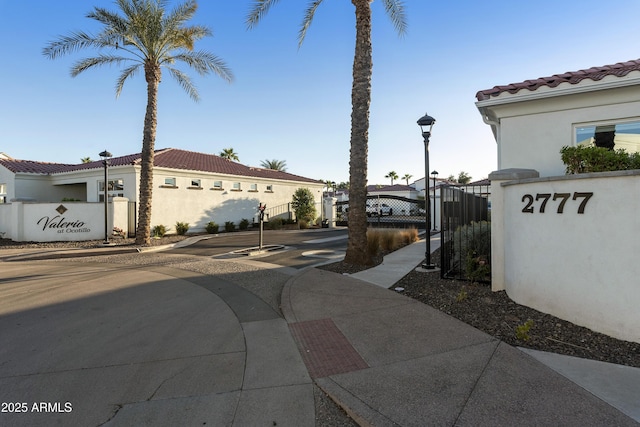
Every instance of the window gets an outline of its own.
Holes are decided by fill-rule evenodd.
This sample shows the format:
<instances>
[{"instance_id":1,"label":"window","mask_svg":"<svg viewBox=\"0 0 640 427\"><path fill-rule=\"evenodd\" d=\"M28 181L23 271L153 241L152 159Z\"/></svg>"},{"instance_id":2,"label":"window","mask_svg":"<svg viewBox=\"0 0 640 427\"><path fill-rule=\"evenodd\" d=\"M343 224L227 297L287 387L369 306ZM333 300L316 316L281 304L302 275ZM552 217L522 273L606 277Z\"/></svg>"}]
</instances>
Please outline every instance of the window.
<instances>
[{"instance_id":1,"label":"window","mask_svg":"<svg viewBox=\"0 0 640 427\"><path fill-rule=\"evenodd\" d=\"M212 190L213 189L216 190L223 190L222 181L214 181Z\"/></svg>"},{"instance_id":2,"label":"window","mask_svg":"<svg viewBox=\"0 0 640 427\"><path fill-rule=\"evenodd\" d=\"M232 191L242 191L241 184L240 182L234 182L232 187Z\"/></svg>"},{"instance_id":3,"label":"window","mask_svg":"<svg viewBox=\"0 0 640 427\"><path fill-rule=\"evenodd\" d=\"M123 179L108 180L108 198L119 197L124 197L124 184ZM104 181L99 181L98 190L99 201L104 202Z\"/></svg>"},{"instance_id":4,"label":"window","mask_svg":"<svg viewBox=\"0 0 640 427\"><path fill-rule=\"evenodd\" d=\"M640 121L629 121L625 122L609 122L598 124L575 125L575 141L576 145L594 146L604 147L616 150L623 149L629 153L640 152Z\"/></svg>"},{"instance_id":5,"label":"window","mask_svg":"<svg viewBox=\"0 0 640 427\"><path fill-rule=\"evenodd\" d=\"M273 192L273 186L271 185L266 185L266 190L264 191L269 192Z\"/></svg>"},{"instance_id":6,"label":"window","mask_svg":"<svg viewBox=\"0 0 640 427\"><path fill-rule=\"evenodd\" d=\"M6 203L7 188L6 184L0 184L0 203Z\"/></svg>"},{"instance_id":7,"label":"window","mask_svg":"<svg viewBox=\"0 0 640 427\"><path fill-rule=\"evenodd\" d=\"M258 191L258 187L257 184L253 183L249 185L251 186L250 187L249 191L252 192L256 192Z\"/></svg>"},{"instance_id":8,"label":"window","mask_svg":"<svg viewBox=\"0 0 640 427\"><path fill-rule=\"evenodd\" d=\"M189 188L194 189L201 189L201 180L199 179L191 179L191 184Z\"/></svg>"},{"instance_id":9,"label":"window","mask_svg":"<svg viewBox=\"0 0 640 427\"><path fill-rule=\"evenodd\" d=\"M164 181L164 183L162 187L176 187L176 178L165 178Z\"/></svg>"}]
</instances>

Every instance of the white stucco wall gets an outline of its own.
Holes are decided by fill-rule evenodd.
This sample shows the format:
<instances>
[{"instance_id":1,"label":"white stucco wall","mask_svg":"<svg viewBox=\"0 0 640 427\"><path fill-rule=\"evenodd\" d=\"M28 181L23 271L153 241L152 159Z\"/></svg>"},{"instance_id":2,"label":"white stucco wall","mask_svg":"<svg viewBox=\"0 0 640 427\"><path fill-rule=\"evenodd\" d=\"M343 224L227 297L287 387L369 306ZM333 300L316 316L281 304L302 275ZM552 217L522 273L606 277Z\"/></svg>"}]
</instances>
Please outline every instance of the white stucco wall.
<instances>
[{"instance_id":1,"label":"white stucco wall","mask_svg":"<svg viewBox=\"0 0 640 427\"><path fill-rule=\"evenodd\" d=\"M640 239L636 238L640 230L640 197L640 170L529 179L501 183L492 176L494 199L492 225L492 285L494 290L503 286L510 298L519 303L602 333L621 339L640 342L640 281L640 264L636 259L640 249ZM593 192L592 196L586 204L583 214L577 213L582 197L572 198L576 192ZM562 213L558 213L559 200L553 201L553 194L568 193L572 196L566 203ZM535 198L542 194L551 194L544 213L540 212L543 197ZM527 196L531 194L533 213L522 212L529 200Z\"/></svg>"},{"instance_id":2,"label":"white stucco wall","mask_svg":"<svg viewBox=\"0 0 640 427\"><path fill-rule=\"evenodd\" d=\"M15 178L14 174L4 167L0 165L0 184L5 184L7 193L6 194L6 200L8 203L10 199L15 198Z\"/></svg>"},{"instance_id":3,"label":"white stucco wall","mask_svg":"<svg viewBox=\"0 0 640 427\"><path fill-rule=\"evenodd\" d=\"M82 194L80 198L89 202L99 202L99 183L104 181L104 169L89 169L89 170L56 174L51 177L50 183L61 191L68 191L72 185L82 185ZM138 194L137 190L138 186L136 169L130 166L117 166L108 168L108 180L122 179L124 184L123 196L131 200L136 200Z\"/></svg>"},{"instance_id":4,"label":"white stucco wall","mask_svg":"<svg viewBox=\"0 0 640 427\"><path fill-rule=\"evenodd\" d=\"M177 221L190 223L190 232L203 232L208 221L214 221L222 227L227 220L237 224L243 219L248 219L251 223L260 203L267 204L268 208L290 203L294 192L299 188L309 188L314 195L316 203L320 203L324 184L319 184L285 181L279 181L238 176L197 173L190 171L163 170L156 167L154 174L152 218L151 227L162 224L169 227L169 232L175 232L175 225ZM162 188L166 178L176 178L176 188ZM201 180L201 189L188 188L193 178ZM213 190L214 181L222 181L223 190ZM241 191L233 191L233 182L241 182ZM257 192L249 191L252 183L257 184ZM272 185L273 192L266 192L266 185Z\"/></svg>"},{"instance_id":5,"label":"white stucco wall","mask_svg":"<svg viewBox=\"0 0 640 427\"><path fill-rule=\"evenodd\" d=\"M11 238L9 231L11 227L12 222L11 221L12 217L11 204L0 204L0 238Z\"/></svg>"},{"instance_id":6,"label":"white stucco wall","mask_svg":"<svg viewBox=\"0 0 640 427\"><path fill-rule=\"evenodd\" d=\"M626 78L610 76L599 82L586 81L578 85L562 84L555 88L542 87L533 92L522 89L516 94L503 94L498 98L476 103L481 113L493 121L497 131L498 169L521 168L529 168L537 170L542 177L562 175L566 171L560 157L560 149L564 146L575 145L574 126L593 123L640 120L640 79L633 73ZM623 87L611 87L615 85L627 84Z\"/></svg>"}]
</instances>

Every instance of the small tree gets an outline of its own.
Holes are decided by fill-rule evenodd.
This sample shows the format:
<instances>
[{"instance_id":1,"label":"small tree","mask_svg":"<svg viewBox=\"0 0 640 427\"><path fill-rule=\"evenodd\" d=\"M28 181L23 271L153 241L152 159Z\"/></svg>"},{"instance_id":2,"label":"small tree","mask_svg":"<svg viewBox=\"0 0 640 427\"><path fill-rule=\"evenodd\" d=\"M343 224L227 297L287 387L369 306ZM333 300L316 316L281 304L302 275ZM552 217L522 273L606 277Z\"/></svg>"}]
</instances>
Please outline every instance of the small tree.
<instances>
[{"instance_id":1,"label":"small tree","mask_svg":"<svg viewBox=\"0 0 640 427\"><path fill-rule=\"evenodd\" d=\"M311 191L307 188L299 188L294 193L292 200L292 206L297 219L311 222L316 216L316 210L314 197Z\"/></svg>"},{"instance_id":2,"label":"small tree","mask_svg":"<svg viewBox=\"0 0 640 427\"><path fill-rule=\"evenodd\" d=\"M409 181L413 176L413 175L406 173L408 174L406 174L401 178L404 179L406 181L406 185L409 185Z\"/></svg>"},{"instance_id":3,"label":"small tree","mask_svg":"<svg viewBox=\"0 0 640 427\"><path fill-rule=\"evenodd\" d=\"M470 175L463 171L461 171L458 176L457 182L460 184L467 184L471 181L472 177Z\"/></svg>"}]
</instances>

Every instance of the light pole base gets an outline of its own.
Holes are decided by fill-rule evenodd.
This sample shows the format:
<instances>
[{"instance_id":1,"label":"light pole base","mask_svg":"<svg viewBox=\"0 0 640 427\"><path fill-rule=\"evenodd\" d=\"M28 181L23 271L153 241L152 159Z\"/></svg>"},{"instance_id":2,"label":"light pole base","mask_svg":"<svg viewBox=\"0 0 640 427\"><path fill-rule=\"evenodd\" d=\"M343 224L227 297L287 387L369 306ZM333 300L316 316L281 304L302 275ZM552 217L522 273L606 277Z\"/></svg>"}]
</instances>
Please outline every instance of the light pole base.
<instances>
[{"instance_id":1,"label":"light pole base","mask_svg":"<svg viewBox=\"0 0 640 427\"><path fill-rule=\"evenodd\" d=\"M432 264L428 264L424 263L415 269L416 272L428 273L439 272L440 268Z\"/></svg>"}]
</instances>

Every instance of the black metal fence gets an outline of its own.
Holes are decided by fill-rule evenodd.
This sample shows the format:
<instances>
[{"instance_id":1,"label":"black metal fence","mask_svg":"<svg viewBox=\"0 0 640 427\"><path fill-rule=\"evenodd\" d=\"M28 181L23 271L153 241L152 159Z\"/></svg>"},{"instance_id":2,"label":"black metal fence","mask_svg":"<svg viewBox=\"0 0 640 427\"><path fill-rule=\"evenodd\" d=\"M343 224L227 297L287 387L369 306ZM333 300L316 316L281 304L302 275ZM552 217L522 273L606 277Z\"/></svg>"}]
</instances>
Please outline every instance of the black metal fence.
<instances>
[{"instance_id":1,"label":"black metal fence","mask_svg":"<svg viewBox=\"0 0 640 427\"><path fill-rule=\"evenodd\" d=\"M381 227L407 228L414 227L412 228L424 229L426 224L425 217L425 199L411 199L403 197L391 195L375 196L368 196L366 205L367 219L370 226ZM349 200L342 202L336 202L337 220L336 224L344 226L348 225Z\"/></svg>"},{"instance_id":2,"label":"black metal fence","mask_svg":"<svg viewBox=\"0 0 640 427\"><path fill-rule=\"evenodd\" d=\"M491 275L491 257L490 196L490 185L459 186L440 186L441 204L441 244L440 257L441 277L450 278L480 282L489 282Z\"/></svg>"}]
</instances>

